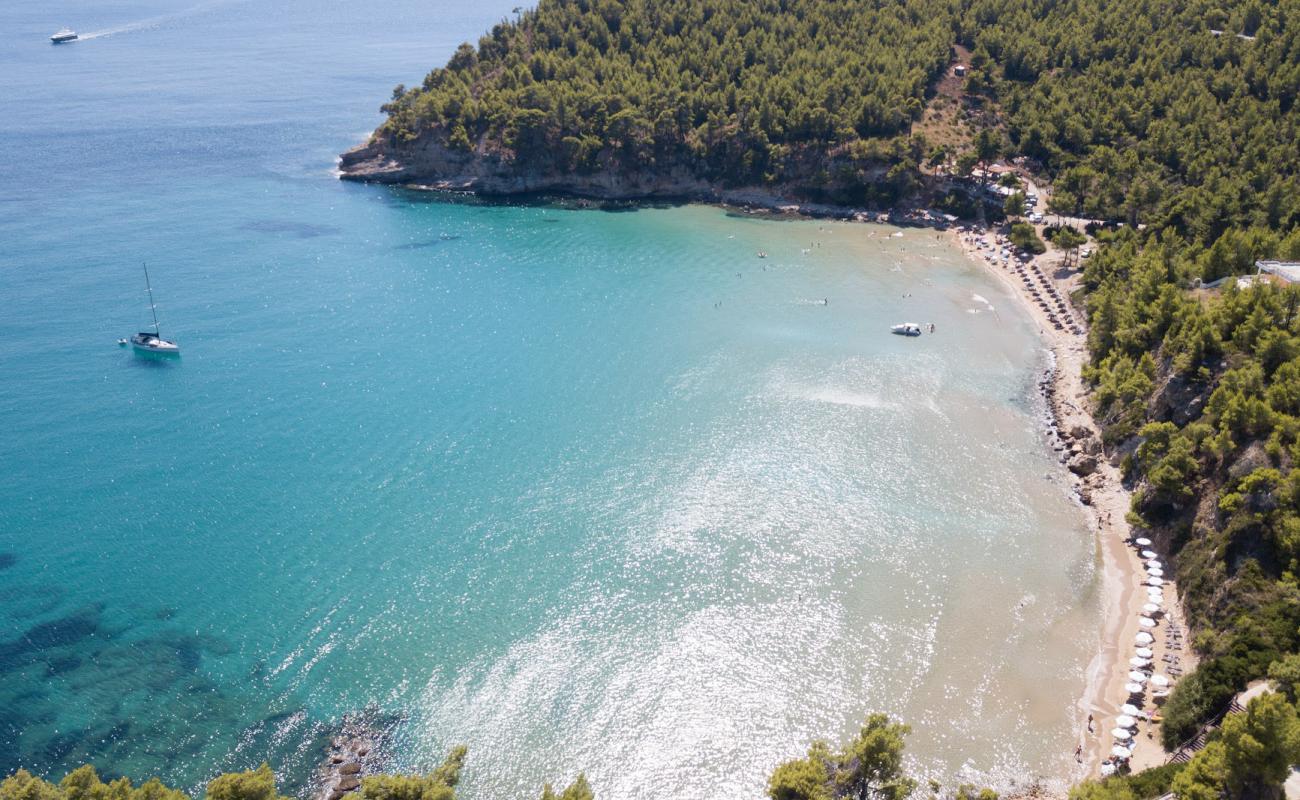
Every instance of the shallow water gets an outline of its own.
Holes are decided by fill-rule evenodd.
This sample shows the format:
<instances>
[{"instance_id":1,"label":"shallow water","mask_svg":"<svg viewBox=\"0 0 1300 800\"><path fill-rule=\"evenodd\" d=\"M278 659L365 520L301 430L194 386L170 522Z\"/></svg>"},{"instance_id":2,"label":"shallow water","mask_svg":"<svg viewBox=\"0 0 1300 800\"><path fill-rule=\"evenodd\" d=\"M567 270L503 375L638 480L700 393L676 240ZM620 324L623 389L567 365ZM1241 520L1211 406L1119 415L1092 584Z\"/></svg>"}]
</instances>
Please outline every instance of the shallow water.
<instances>
[{"instance_id":1,"label":"shallow water","mask_svg":"<svg viewBox=\"0 0 1300 800\"><path fill-rule=\"evenodd\" d=\"M393 82L410 82L509 11L505 5L400 2L375 8L299 0L293 2L18 6L0 9L0 142L10 161L0 178L0 461L9 476L0 486L0 771L25 766L53 776L80 762L197 787L215 771L271 761L292 788L310 771L331 720L365 706L399 717L394 755L399 767L427 768L454 742L470 745L464 794L471 799L523 797L585 769L601 797L757 798L770 768L817 737L841 738L869 711L884 710L911 722L914 766L947 781L1059 775L1071 764L1073 710L1097 636L1092 540L1042 439L1033 383L1045 361L1029 324L1004 291L931 233L821 222L771 222L697 206L613 212L471 203L335 181L332 156L364 135ZM113 345L148 319L138 261L149 261L164 331L185 347L179 362L144 361ZM937 323L937 335L904 340L884 332L902 319ZM102 36L56 49L42 39L62 24Z\"/></svg>"}]
</instances>

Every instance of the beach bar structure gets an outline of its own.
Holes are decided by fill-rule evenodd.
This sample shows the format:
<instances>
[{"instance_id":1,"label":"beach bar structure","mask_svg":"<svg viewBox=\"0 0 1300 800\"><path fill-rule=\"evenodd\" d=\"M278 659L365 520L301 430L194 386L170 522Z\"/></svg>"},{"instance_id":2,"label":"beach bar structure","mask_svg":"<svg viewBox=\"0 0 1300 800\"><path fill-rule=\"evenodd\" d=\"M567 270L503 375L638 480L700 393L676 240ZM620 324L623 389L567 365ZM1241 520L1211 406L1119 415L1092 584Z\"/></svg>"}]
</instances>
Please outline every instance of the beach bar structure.
<instances>
[{"instance_id":1,"label":"beach bar structure","mask_svg":"<svg viewBox=\"0 0 1300 800\"><path fill-rule=\"evenodd\" d=\"M1294 261L1262 260L1256 260L1255 265L1257 273L1273 275L1288 283L1300 283L1300 262Z\"/></svg>"}]
</instances>

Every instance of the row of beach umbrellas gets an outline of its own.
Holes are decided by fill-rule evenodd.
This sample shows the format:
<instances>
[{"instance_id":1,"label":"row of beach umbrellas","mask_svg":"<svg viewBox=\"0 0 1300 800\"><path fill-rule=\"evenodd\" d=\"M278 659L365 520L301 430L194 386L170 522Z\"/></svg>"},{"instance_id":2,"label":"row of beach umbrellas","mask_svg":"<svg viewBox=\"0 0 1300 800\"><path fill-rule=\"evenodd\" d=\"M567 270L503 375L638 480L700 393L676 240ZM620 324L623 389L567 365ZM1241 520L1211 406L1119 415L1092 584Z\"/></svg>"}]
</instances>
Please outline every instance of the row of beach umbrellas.
<instances>
[{"instance_id":1,"label":"row of beach umbrellas","mask_svg":"<svg viewBox=\"0 0 1300 800\"><path fill-rule=\"evenodd\" d=\"M1158 626L1156 617L1163 612L1164 567L1157 552L1150 549L1152 542L1149 538L1139 537L1134 542L1144 563L1145 575L1141 582L1147 593L1147 602L1142 606L1138 622L1140 629L1136 635L1134 655L1129 660L1129 670L1125 687L1131 697L1142 695L1148 686L1158 689L1168 688L1170 681L1166 676L1154 674L1153 665L1155 636L1150 632ZM1128 760L1133 754L1133 741L1139 720L1148 718L1140 707L1130 702L1122 705L1111 734L1115 742L1110 753L1115 759Z\"/></svg>"}]
</instances>

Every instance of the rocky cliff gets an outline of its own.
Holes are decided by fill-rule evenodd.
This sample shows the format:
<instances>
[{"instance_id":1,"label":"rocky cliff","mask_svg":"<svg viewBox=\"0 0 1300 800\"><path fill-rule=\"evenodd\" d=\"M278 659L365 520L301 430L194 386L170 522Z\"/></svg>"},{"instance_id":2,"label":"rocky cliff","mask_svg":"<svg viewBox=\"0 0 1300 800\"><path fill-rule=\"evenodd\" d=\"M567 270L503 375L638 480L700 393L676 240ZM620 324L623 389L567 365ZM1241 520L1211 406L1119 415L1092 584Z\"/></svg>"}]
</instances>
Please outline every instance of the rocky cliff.
<instances>
[{"instance_id":1,"label":"rocky cliff","mask_svg":"<svg viewBox=\"0 0 1300 800\"><path fill-rule=\"evenodd\" d=\"M622 170L610 163L604 168L587 173L522 170L510 157L481 147L472 151L459 151L448 148L430 135L408 142L398 143L377 134L368 142L341 155L339 167L341 177L349 180L412 185L426 188L472 192L490 197L537 193L556 193L608 199L655 198L713 198L717 195L709 183L694 176L681 167L633 172Z\"/></svg>"}]
</instances>

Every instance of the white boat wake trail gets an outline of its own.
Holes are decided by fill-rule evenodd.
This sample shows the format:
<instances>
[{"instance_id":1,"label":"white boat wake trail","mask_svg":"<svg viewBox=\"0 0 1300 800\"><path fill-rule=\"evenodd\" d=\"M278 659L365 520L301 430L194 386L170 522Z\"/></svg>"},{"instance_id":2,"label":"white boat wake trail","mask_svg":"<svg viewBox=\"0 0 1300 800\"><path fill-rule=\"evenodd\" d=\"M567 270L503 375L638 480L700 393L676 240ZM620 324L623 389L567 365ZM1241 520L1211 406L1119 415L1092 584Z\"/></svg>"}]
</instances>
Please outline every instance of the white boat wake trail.
<instances>
[{"instance_id":1,"label":"white boat wake trail","mask_svg":"<svg viewBox=\"0 0 1300 800\"><path fill-rule=\"evenodd\" d=\"M215 0L211 2L203 3L178 11L147 18L106 29L91 32L79 35L77 41L85 41L125 33L157 28L164 23L177 19L186 17L229 4L235 0Z\"/></svg>"}]
</instances>

